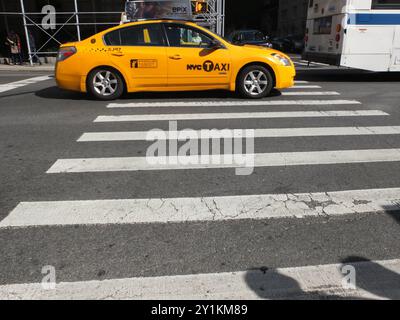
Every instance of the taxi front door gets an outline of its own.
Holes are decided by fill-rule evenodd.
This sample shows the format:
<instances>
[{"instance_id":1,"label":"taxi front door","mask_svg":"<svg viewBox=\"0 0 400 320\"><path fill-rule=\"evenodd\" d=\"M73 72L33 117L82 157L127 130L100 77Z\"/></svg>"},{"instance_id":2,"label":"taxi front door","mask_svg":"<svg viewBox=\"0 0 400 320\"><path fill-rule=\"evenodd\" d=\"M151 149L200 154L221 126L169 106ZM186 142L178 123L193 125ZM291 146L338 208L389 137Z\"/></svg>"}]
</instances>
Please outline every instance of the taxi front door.
<instances>
[{"instance_id":1,"label":"taxi front door","mask_svg":"<svg viewBox=\"0 0 400 320\"><path fill-rule=\"evenodd\" d=\"M209 47L213 39L202 31L185 25L165 24L166 32L169 44L167 51L168 75L168 86L173 87L182 88L186 87L205 88L214 87L219 88L229 86L232 67L231 58L228 50L223 47Z\"/></svg>"}]
</instances>

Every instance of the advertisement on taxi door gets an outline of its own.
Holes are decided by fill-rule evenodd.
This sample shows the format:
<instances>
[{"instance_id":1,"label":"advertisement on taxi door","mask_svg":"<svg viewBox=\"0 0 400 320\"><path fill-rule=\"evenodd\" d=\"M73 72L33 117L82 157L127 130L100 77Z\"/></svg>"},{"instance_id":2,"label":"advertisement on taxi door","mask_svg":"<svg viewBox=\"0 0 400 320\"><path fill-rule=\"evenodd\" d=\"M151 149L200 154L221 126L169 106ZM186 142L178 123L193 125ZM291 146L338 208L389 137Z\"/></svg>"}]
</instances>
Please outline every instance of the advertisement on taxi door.
<instances>
[{"instance_id":1,"label":"advertisement on taxi door","mask_svg":"<svg viewBox=\"0 0 400 320\"><path fill-rule=\"evenodd\" d=\"M140 1L126 1L125 11L127 16L128 21L134 21L146 19L160 19L164 18L171 19L190 20L192 17L191 0L172 0L174 1L169 0L149 1L144 0Z\"/></svg>"}]
</instances>

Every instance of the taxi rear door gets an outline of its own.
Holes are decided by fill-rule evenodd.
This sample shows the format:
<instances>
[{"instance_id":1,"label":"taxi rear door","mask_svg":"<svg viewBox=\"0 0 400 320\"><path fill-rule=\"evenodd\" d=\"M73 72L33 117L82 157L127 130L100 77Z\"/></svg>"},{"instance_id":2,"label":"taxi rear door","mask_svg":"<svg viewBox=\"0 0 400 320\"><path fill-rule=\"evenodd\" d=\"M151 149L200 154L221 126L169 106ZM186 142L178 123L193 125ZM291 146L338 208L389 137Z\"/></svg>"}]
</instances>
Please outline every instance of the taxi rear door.
<instances>
[{"instance_id":1,"label":"taxi rear door","mask_svg":"<svg viewBox=\"0 0 400 320\"><path fill-rule=\"evenodd\" d=\"M109 49L110 55L113 62L130 75L132 84L137 88L163 87L167 86L167 49L161 24L152 23L122 28L109 34L104 37L106 43L118 44Z\"/></svg>"},{"instance_id":2,"label":"taxi rear door","mask_svg":"<svg viewBox=\"0 0 400 320\"><path fill-rule=\"evenodd\" d=\"M168 85L171 87L183 88L184 87L205 87L203 88L228 86L230 81L232 65L229 51L223 47L212 47L212 43L216 41L211 36L196 28L181 24L165 23L164 25L169 45L167 49L168 77Z\"/></svg>"}]
</instances>

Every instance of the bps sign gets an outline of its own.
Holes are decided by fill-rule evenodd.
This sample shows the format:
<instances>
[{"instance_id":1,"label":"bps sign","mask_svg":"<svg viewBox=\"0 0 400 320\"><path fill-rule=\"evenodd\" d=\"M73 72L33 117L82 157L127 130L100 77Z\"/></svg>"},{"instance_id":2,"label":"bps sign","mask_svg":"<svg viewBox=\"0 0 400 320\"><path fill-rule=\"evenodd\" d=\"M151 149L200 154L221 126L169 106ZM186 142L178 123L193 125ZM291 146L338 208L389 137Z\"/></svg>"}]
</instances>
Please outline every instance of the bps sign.
<instances>
[{"instance_id":1,"label":"bps sign","mask_svg":"<svg viewBox=\"0 0 400 320\"><path fill-rule=\"evenodd\" d=\"M161 19L165 18L170 19L177 19L192 20L192 8L190 0L165 0L151 1L143 0L141 1L127 1L125 6L125 10L127 17L128 21L134 21L146 19Z\"/></svg>"}]
</instances>

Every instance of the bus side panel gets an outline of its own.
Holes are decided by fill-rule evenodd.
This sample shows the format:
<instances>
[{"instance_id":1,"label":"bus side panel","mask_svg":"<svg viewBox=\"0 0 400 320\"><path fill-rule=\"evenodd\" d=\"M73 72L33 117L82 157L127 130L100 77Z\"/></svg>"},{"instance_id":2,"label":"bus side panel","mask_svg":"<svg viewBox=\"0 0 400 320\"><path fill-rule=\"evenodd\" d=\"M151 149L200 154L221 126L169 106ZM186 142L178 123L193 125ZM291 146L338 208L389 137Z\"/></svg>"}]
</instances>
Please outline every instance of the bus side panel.
<instances>
[{"instance_id":1,"label":"bus side panel","mask_svg":"<svg viewBox=\"0 0 400 320\"><path fill-rule=\"evenodd\" d=\"M391 65L390 71L400 71L400 25L399 25L397 26L396 27L394 40L393 47L393 51Z\"/></svg>"},{"instance_id":2,"label":"bus side panel","mask_svg":"<svg viewBox=\"0 0 400 320\"><path fill-rule=\"evenodd\" d=\"M389 71L393 41L394 26L374 25L347 25L346 30L344 49L340 65L349 67L373 71Z\"/></svg>"}]
</instances>

